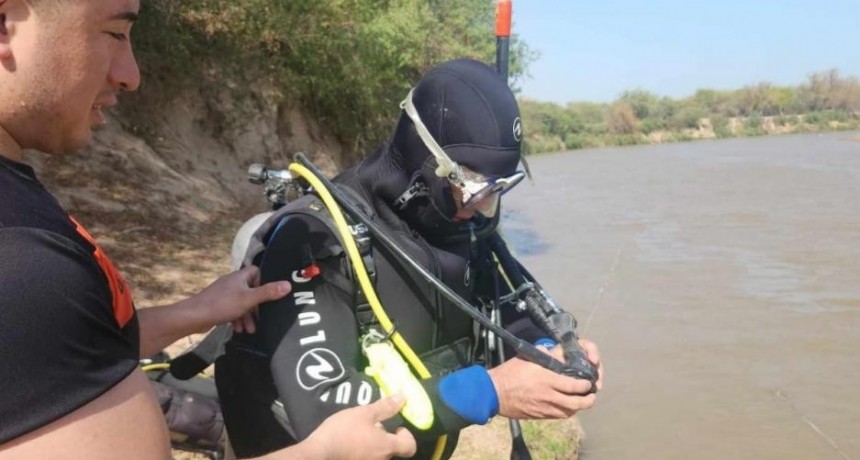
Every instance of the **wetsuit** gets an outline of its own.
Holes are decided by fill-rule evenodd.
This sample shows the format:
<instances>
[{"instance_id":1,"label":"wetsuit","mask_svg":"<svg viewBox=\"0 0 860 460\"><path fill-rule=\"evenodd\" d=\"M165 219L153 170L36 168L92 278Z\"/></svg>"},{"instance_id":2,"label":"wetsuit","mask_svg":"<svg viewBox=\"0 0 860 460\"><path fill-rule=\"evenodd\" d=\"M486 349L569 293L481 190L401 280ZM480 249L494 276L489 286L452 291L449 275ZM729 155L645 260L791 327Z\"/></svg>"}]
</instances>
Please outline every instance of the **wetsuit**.
<instances>
[{"instance_id":1,"label":"wetsuit","mask_svg":"<svg viewBox=\"0 0 860 460\"><path fill-rule=\"evenodd\" d=\"M358 342L364 326L374 323L372 314L362 302L338 239L316 214L328 212L314 198L311 205L296 203L290 206L305 208L303 213L287 215L270 234L260 264L263 282L286 279L293 283L293 292L284 299L261 306L257 335L236 335L216 367L225 418L234 448L241 457L259 455L295 441L272 423L271 407L275 398L284 405L292 433L302 440L327 417L338 410L379 399L378 386L363 371L367 364ZM430 286L381 247L374 244L371 256L377 294L398 330L435 375L423 384L434 405L435 423L428 432L411 428L420 443L418 458L429 458L437 435L451 434L448 453L452 452L458 431L471 424L484 423L498 411L495 391L485 369L474 362L483 361L472 320L438 294ZM398 217L393 209L377 198L368 212L413 257L461 296L481 306L508 292L483 240L430 244ZM374 197L362 186L362 181L372 182L376 171L384 170L385 155L379 154L335 179L369 203ZM517 335L534 343L546 335L528 319L506 308L502 322ZM318 276L303 275L311 265L319 268ZM395 424L409 424L399 419Z\"/></svg>"},{"instance_id":2,"label":"wetsuit","mask_svg":"<svg viewBox=\"0 0 860 460\"><path fill-rule=\"evenodd\" d=\"M139 364L139 330L130 292L118 271L85 230L70 217L37 179L29 166L0 157L0 351L0 444L32 431L70 413L100 396L130 374Z\"/></svg>"},{"instance_id":3,"label":"wetsuit","mask_svg":"<svg viewBox=\"0 0 860 460\"><path fill-rule=\"evenodd\" d=\"M216 379L231 443L240 457L260 455L288 444L307 437L327 416L341 409L379 399L379 388L363 371L367 365L358 340L374 319L355 283L344 252L329 226L324 223L325 208L309 196L287 206L292 211L266 235L265 251L257 261L264 282L285 279L292 281L294 290L282 300L261 305L257 335L236 335L216 364ZM370 156L335 179L407 253L473 305L481 306L507 293L484 239L494 233L500 214L466 221L453 219L456 209L451 183L436 173L438 164L418 134L413 121L402 114L391 140ZM432 428L419 431L398 417L390 424L408 426L419 442L418 458L429 458L439 434L450 435L445 457L451 456L459 431L467 425L484 423L498 411L498 397L483 363L482 346L472 320L446 300L418 275L378 244L371 244L370 256L376 292L398 330L434 375L422 382L435 410ZM410 95L424 126L451 158L488 179L514 174L520 158L519 111L513 94L491 68L473 60L454 60L430 70ZM525 340L536 342L546 335L527 318L510 308L503 310L503 325Z\"/></svg>"}]
</instances>

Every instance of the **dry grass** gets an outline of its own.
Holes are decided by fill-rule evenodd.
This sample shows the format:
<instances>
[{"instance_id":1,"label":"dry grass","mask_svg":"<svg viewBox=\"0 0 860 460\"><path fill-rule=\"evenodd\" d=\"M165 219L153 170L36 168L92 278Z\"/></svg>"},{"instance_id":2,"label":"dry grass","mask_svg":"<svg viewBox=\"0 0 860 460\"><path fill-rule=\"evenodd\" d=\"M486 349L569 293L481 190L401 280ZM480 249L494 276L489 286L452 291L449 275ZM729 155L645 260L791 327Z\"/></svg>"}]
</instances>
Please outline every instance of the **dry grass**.
<instances>
[{"instance_id":1,"label":"dry grass","mask_svg":"<svg viewBox=\"0 0 860 460\"><path fill-rule=\"evenodd\" d=\"M574 418L569 420L553 421L521 422L525 440L533 458L544 460L573 460L577 458L581 442L585 438L578 419ZM462 432L460 443L455 455L451 458L457 460L496 460L510 457L511 440L507 418L497 417L486 426L472 426Z\"/></svg>"}]
</instances>

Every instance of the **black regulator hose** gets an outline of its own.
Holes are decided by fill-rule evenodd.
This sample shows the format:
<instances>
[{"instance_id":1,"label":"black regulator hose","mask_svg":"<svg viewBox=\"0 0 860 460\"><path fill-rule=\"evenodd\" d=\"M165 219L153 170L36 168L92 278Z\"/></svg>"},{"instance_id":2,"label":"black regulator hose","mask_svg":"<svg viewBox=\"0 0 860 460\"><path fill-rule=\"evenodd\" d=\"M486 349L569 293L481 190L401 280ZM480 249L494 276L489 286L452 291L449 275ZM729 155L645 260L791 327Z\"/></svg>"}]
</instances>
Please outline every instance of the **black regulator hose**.
<instances>
[{"instance_id":1,"label":"black regulator hose","mask_svg":"<svg viewBox=\"0 0 860 460\"><path fill-rule=\"evenodd\" d=\"M489 244L506 275L513 285L518 299L518 308L524 309L536 323L548 333L562 348L568 369L565 375L596 382L598 375L597 370L588 360L585 352L579 344L575 330L576 321L572 314L559 308L537 284L526 278L519 264L512 255L501 235L495 233L488 238ZM596 387L592 386L591 392L596 391Z\"/></svg>"}]
</instances>

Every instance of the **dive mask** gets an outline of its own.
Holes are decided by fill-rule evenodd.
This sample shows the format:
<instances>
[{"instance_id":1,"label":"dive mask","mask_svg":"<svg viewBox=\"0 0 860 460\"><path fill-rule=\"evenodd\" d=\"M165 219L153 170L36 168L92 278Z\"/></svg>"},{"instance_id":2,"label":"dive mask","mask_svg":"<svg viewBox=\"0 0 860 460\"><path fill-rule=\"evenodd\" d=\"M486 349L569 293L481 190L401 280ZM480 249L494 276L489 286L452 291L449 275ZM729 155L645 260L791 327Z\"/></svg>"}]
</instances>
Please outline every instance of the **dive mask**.
<instances>
[{"instance_id":1,"label":"dive mask","mask_svg":"<svg viewBox=\"0 0 860 460\"><path fill-rule=\"evenodd\" d=\"M412 100L414 90L410 90L406 98L400 106L413 123L422 142L435 158L437 165L435 171L436 177L445 178L453 186L458 188L462 194L460 205L465 209L475 208L487 217L493 217L498 207L499 197L519 183L526 175L525 171L519 170L510 175L496 178L488 178L459 165L449 157L433 137L422 121ZM489 197L493 197L491 202L484 202Z\"/></svg>"},{"instance_id":2,"label":"dive mask","mask_svg":"<svg viewBox=\"0 0 860 460\"><path fill-rule=\"evenodd\" d=\"M524 171L517 171L513 174L508 176L496 178L485 178L464 168L463 169L463 179L460 184L451 184L459 187L462 193L462 199L461 204L463 208L468 209L473 208L486 199L492 196L497 198L507 192L524 179L525 175Z\"/></svg>"}]
</instances>

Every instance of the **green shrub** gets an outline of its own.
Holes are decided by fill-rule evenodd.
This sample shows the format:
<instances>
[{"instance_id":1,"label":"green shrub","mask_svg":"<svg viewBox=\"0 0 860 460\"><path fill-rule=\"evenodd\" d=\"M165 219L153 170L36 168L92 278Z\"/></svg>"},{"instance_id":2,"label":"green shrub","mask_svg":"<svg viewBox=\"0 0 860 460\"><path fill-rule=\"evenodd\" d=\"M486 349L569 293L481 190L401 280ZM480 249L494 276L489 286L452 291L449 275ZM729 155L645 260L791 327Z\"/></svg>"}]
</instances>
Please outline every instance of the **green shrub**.
<instances>
[{"instance_id":1,"label":"green shrub","mask_svg":"<svg viewBox=\"0 0 860 460\"><path fill-rule=\"evenodd\" d=\"M743 134L749 136L757 136L767 134L763 128L762 123L762 117L758 114L752 114L744 119L743 124Z\"/></svg>"},{"instance_id":2,"label":"green shrub","mask_svg":"<svg viewBox=\"0 0 860 460\"><path fill-rule=\"evenodd\" d=\"M849 113L843 110L830 110L823 113L824 118L829 122L836 122L843 123L848 122L851 117Z\"/></svg>"},{"instance_id":3,"label":"green shrub","mask_svg":"<svg viewBox=\"0 0 860 460\"><path fill-rule=\"evenodd\" d=\"M626 146L637 145L641 144L646 143L646 139L643 136L635 134L617 134L609 137L606 141L606 145L622 146Z\"/></svg>"},{"instance_id":4,"label":"green shrub","mask_svg":"<svg viewBox=\"0 0 860 460\"><path fill-rule=\"evenodd\" d=\"M776 125L785 127L786 126L791 126L797 124L797 117L793 115L781 115L776 117L774 121Z\"/></svg>"},{"instance_id":5,"label":"green shrub","mask_svg":"<svg viewBox=\"0 0 860 460\"><path fill-rule=\"evenodd\" d=\"M675 129L698 129L700 120L708 116L702 108L693 106L686 106L688 107L683 107L674 114L669 122L669 126Z\"/></svg>"},{"instance_id":6,"label":"green shrub","mask_svg":"<svg viewBox=\"0 0 860 460\"><path fill-rule=\"evenodd\" d=\"M819 125L826 122L826 118L824 116L821 112L811 112L804 115L803 119L805 123L812 125Z\"/></svg>"},{"instance_id":7,"label":"green shrub","mask_svg":"<svg viewBox=\"0 0 860 460\"><path fill-rule=\"evenodd\" d=\"M695 140L695 138L689 134L685 132L673 132L667 139L668 142L687 142Z\"/></svg>"},{"instance_id":8,"label":"green shrub","mask_svg":"<svg viewBox=\"0 0 860 460\"><path fill-rule=\"evenodd\" d=\"M568 133L564 138L565 149L569 150L589 148L596 147L598 144L593 136L582 133Z\"/></svg>"},{"instance_id":9,"label":"green shrub","mask_svg":"<svg viewBox=\"0 0 860 460\"><path fill-rule=\"evenodd\" d=\"M666 121L658 118L650 117L642 120L640 126L641 131L646 134L658 131L667 129L667 125Z\"/></svg>"},{"instance_id":10,"label":"green shrub","mask_svg":"<svg viewBox=\"0 0 860 460\"><path fill-rule=\"evenodd\" d=\"M711 121L715 136L718 138L727 138L733 136L728 118L723 116L715 116L711 118Z\"/></svg>"}]
</instances>

